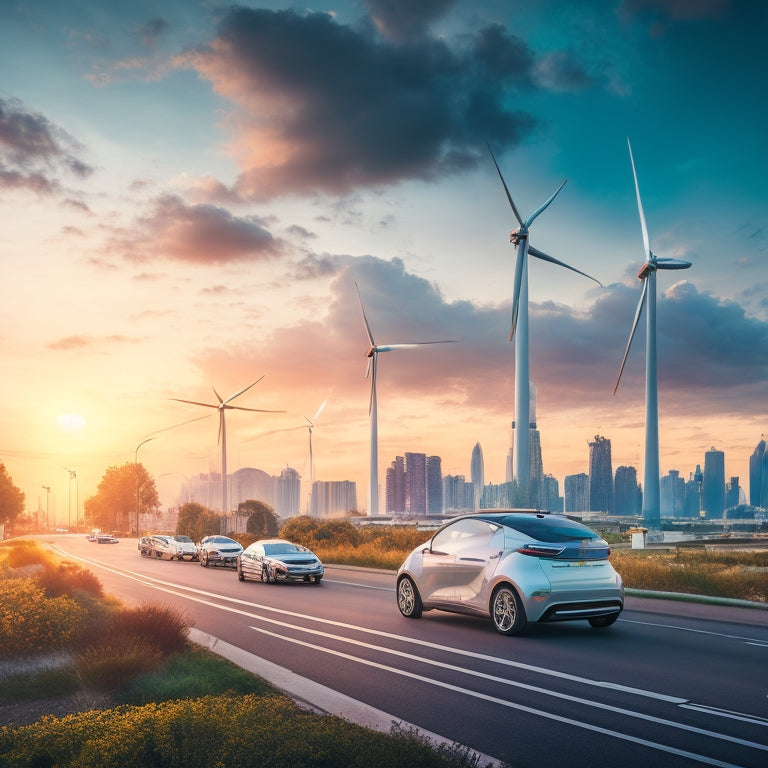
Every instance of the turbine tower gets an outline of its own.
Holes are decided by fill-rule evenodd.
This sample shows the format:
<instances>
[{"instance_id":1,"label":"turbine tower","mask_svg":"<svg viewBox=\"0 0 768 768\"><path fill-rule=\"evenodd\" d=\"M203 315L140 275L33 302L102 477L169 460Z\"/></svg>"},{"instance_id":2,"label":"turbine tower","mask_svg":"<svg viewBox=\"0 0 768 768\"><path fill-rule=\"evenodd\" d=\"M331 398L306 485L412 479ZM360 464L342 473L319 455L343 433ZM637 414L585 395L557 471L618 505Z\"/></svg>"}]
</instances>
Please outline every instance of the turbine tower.
<instances>
[{"instance_id":1,"label":"turbine tower","mask_svg":"<svg viewBox=\"0 0 768 768\"><path fill-rule=\"evenodd\" d=\"M317 420L328 401L328 397L320 406L311 420L307 417L304 417L307 422L307 427L309 435L309 450L310 472L310 489L312 488L314 481L313 458L312 437L313 429Z\"/></svg>"},{"instance_id":2,"label":"turbine tower","mask_svg":"<svg viewBox=\"0 0 768 768\"><path fill-rule=\"evenodd\" d=\"M218 443L221 447L222 502L222 511L225 516L228 512L227 501L227 465L226 432L225 411L231 409L255 412L282 413L286 411L279 411L248 408L230 405L230 402L244 393L264 378L262 376L256 381L223 400L214 387L213 390L219 404L213 404L176 398L170 398L171 400L206 407L218 409L220 418L219 420Z\"/></svg>"},{"instance_id":3,"label":"turbine tower","mask_svg":"<svg viewBox=\"0 0 768 768\"><path fill-rule=\"evenodd\" d=\"M512 319L509 341L515 338L515 424L512 463L514 477L522 487L528 488L530 469L529 433L530 425L529 337L528 318L528 255L566 268L590 279L603 286L598 280L575 268L538 250L529 243L529 229L534 220L550 205L565 184L565 179L547 200L525 219L522 218L512 198L494 155L489 145L489 151L519 227L510 233L510 241L517 248L512 311Z\"/></svg>"},{"instance_id":4,"label":"turbine tower","mask_svg":"<svg viewBox=\"0 0 768 768\"><path fill-rule=\"evenodd\" d=\"M453 340L418 342L389 345L376 345L365 312L359 288L355 282L365 327L370 346L366 355L368 360L365 377L371 377L371 391L369 405L369 413L371 425L369 485L368 492L368 516L375 516L379 515L378 506L378 449L377 426L377 395L376 391L377 375L377 358L379 353L431 344L450 343L458 340Z\"/></svg>"},{"instance_id":5,"label":"turbine tower","mask_svg":"<svg viewBox=\"0 0 768 768\"><path fill-rule=\"evenodd\" d=\"M647 525L658 525L660 521L660 487L658 409L657 344L656 315L656 270L677 270L691 268L691 262L672 258L657 257L651 250L631 146L628 138L628 146L633 175L644 247L645 261L638 274L638 279L642 281L643 285L629 337L614 390L614 396L618 388L633 338L646 301L646 349L645 446L643 496L642 508L644 521Z\"/></svg>"}]
</instances>

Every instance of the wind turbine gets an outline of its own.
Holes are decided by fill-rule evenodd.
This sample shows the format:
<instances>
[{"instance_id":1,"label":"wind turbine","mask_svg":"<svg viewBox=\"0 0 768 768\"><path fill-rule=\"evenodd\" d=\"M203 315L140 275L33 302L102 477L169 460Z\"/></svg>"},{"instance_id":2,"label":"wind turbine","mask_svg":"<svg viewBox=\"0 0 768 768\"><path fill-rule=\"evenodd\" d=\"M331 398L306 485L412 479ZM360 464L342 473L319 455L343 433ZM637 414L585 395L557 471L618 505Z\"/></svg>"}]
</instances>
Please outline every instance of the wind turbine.
<instances>
[{"instance_id":1,"label":"wind turbine","mask_svg":"<svg viewBox=\"0 0 768 768\"><path fill-rule=\"evenodd\" d=\"M222 502L222 511L225 516L228 512L227 503L227 469L226 434L225 411L231 409L255 412L284 413L286 411L280 411L248 408L230 405L230 402L244 393L262 380L263 376L256 381L225 399L220 396L214 387L213 390L219 404L213 404L176 398L170 398L171 400L206 407L218 409L220 418L219 422L218 443L221 447Z\"/></svg>"},{"instance_id":2,"label":"wind turbine","mask_svg":"<svg viewBox=\"0 0 768 768\"><path fill-rule=\"evenodd\" d=\"M565 179L553 194L526 218L522 218L515 204L490 146L489 151L519 227L510 233L510 242L514 244L517 250L514 284L511 327L509 341L515 338L515 418L516 424L513 441L513 476L523 488L528 486L530 467L529 432L530 418L529 339L528 318L528 255L566 268L590 279L603 286L598 280L575 268L538 250L529 243L529 229L534 220L550 205L565 184Z\"/></svg>"},{"instance_id":3,"label":"wind turbine","mask_svg":"<svg viewBox=\"0 0 768 768\"><path fill-rule=\"evenodd\" d=\"M646 426L643 501L642 507L644 520L648 525L658 525L660 521L660 487L658 413L657 340L656 323L656 273L658 269L675 270L686 269L692 266L691 262L673 258L658 257L652 252L641 199L636 171L630 143L627 139L633 175L644 246L645 261L637 275L643 286L629 337L614 390L614 396L618 388L634 335L646 301L646 383L645 422Z\"/></svg>"},{"instance_id":4,"label":"wind turbine","mask_svg":"<svg viewBox=\"0 0 768 768\"><path fill-rule=\"evenodd\" d=\"M328 397L320 406L314 416L310 419L306 416L304 417L307 422L307 426L309 437L309 448L310 470L310 489L312 488L314 481L313 459L312 436L315 424L321 413L328 401Z\"/></svg>"},{"instance_id":5,"label":"wind turbine","mask_svg":"<svg viewBox=\"0 0 768 768\"><path fill-rule=\"evenodd\" d=\"M371 424L370 457L370 466L368 496L368 516L375 516L379 515L378 508L378 450L377 427L377 395L376 391L377 375L377 358L379 353L431 344L450 343L458 341L452 340L418 342L389 345L377 345L374 340L372 332L366 316L362 299L357 283L355 282L362 313L364 323L370 346L366 355L368 360L365 377L371 377L371 389L369 405L369 413Z\"/></svg>"}]
</instances>

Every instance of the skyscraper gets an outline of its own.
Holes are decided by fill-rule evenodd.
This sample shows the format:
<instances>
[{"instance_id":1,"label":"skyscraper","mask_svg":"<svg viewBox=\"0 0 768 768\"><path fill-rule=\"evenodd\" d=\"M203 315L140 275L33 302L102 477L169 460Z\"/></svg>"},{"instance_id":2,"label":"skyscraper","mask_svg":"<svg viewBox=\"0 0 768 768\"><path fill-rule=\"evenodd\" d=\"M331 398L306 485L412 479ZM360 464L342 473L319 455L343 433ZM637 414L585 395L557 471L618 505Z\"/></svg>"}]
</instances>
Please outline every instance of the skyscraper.
<instances>
[{"instance_id":1,"label":"skyscraper","mask_svg":"<svg viewBox=\"0 0 768 768\"><path fill-rule=\"evenodd\" d=\"M385 498L386 510L388 514L400 515L405 514L406 510L405 464L403 456L397 456L386 472Z\"/></svg>"},{"instance_id":2,"label":"skyscraper","mask_svg":"<svg viewBox=\"0 0 768 768\"><path fill-rule=\"evenodd\" d=\"M596 435L594 441L589 443L590 466L589 479L589 511L613 512L614 503L612 462L611 457L611 444L610 439Z\"/></svg>"},{"instance_id":3,"label":"skyscraper","mask_svg":"<svg viewBox=\"0 0 768 768\"><path fill-rule=\"evenodd\" d=\"M615 472L614 485L614 511L615 515L636 516L641 514L642 506L642 493L637 478L637 471L635 467L627 466L619 466Z\"/></svg>"},{"instance_id":4,"label":"skyscraper","mask_svg":"<svg viewBox=\"0 0 768 768\"><path fill-rule=\"evenodd\" d=\"M565 476L564 483L565 509L566 513L573 512L581 512L588 511L589 505L589 476L585 473L577 474Z\"/></svg>"},{"instance_id":5,"label":"skyscraper","mask_svg":"<svg viewBox=\"0 0 768 768\"><path fill-rule=\"evenodd\" d=\"M323 518L337 516L341 516L350 511L357 511L356 483L352 481L315 481L312 487L311 510L311 516Z\"/></svg>"},{"instance_id":6,"label":"skyscraper","mask_svg":"<svg viewBox=\"0 0 768 768\"><path fill-rule=\"evenodd\" d=\"M761 438L750 458L749 465L750 494L749 499L751 505L757 507L768 507L768 468L766 445L765 439Z\"/></svg>"},{"instance_id":7,"label":"skyscraper","mask_svg":"<svg viewBox=\"0 0 768 768\"><path fill-rule=\"evenodd\" d=\"M725 506L726 510L734 508L739 505L740 490L739 485L739 477L731 477L726 487Z\"/></svg>"},{"instance_id":8,"label":"skyscraper","mask_svg":"<svg viewBox=\"0 0 768 768\"><path fill-rule=\"evenodd\" d=\"M465 482L465 475L446 475L443 480L443 488L444 510L447 512L464 512L471 509L474 499L474 488L471 482Z\"/></svg>"},{"instance_id":9,"label":"skyscraper","mask_svg":"<svg viewBox=\"0 0 768 768\"><path fill-rule=\"evenodd\" d=\"M705 462L702 495L702 507L706 518L721 518L724 512L725 490L724 457L724 453L712 447L705 455Z\"/></svg>"},{"instance_id":10,"label":"skyscraper","mask_svg":"<svg viewBox=\"0 0 768 768\"><path fill-rule=\"evenodd\" d=\"M278 516L285 518L295 516L300 514L301 499L301 481L299 473L293 468L287 467L281 471L280 477L276 479L276 498L275 511Z\"/></svg>"},{"instance_id":11,"label":"skyscraper","mask_svg":"<svg viewBox=\"0 0 768 768\"><path fill-rule=\"evenodd\" d=\"M411 515L426 515L426 455L422 453L413 453L405 452L405 461L406 501L406 510Z\"/></svg>"},{"instance_id":12,"label":"skyscraper","mask_svg":"<svg viewBox=\"0 0 768 768\"><path fill-rule=\"evenodd\" d=\"M441 458L438 456L429 456L426 460L427 511L431 515L438 515L443 513L443 486L442 481Z\"/></svg>"},{"instance_id":13,"label":"skyscraper","mask_svg":"<svg viewBox=\"0 0 768 768\"><path fill-rule=\"evenodd\" d=\"M479 510L484 486L484 469L482 449L478 441L472 450L471 463L471 480L474 487L473 508L474 511Z\"/></svg>"},{"instance_id":14,"label":"skyscraper","mask_svg":"<svg viewBox=\"0 0 768 768\"><path fill-rule=\"evenodd\" d=\"M701 509L701 498L703 483L703 475L700 465L697 465L695 472L691 474L688 481L685 486L685 494L684 511L683 516L687 518L699 518Z\"/></svg>"},{"instance_id":15,"label":"skyscraper","mask_svg":"<svg viewBox=\"0 0 768 768\"><path fill-rule=\"evenodd\" d=\"M678 470L669 470L669 474L660 478L660 502L661 514L667 517L678 517L682 515L685 501L685 482L683 478L680 478Z\"/></svg>"}]
</instances>

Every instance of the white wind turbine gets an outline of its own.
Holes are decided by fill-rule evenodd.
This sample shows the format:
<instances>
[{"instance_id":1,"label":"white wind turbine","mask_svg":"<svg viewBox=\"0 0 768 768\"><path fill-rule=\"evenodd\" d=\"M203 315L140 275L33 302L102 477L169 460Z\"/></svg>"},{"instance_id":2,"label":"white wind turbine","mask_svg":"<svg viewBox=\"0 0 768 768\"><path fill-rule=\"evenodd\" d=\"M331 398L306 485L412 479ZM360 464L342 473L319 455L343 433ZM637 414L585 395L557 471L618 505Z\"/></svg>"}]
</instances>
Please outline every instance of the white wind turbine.
<instances>
[{"instance_id":1,"label":"white wind turbine","mask_svg":"<svg viewBox=\"0 0 768 768\"><path fill-rule=\"evenodd\" d=\"M371 377L371 391L369 405L369 413L371 424L370 457L370 466L368 496L368 516L375 516L379 514L378 509L378 450L377 427L377 395L376 391L377 375L377 358L379 353L431 344L450 343L456 342L458 340L451 340L405 343L390 345L376 345L365 312L363 303L359 288L355 282L362 313L364 323L370 346L366 355L368 360L365 377Z\"/></svg>"},{"instance_id":2,"label":"white wind turbine","mask_svg":"<svg viewBox=\"0 0 768 768\"><path fill-rule=\"evenodd\" d=\"M672 258L657 257L651 250L631 146L628 138L628 146L633 175L644 246L645 261L637 276L644 283L613 394L617 391L635 332L644 306L647 301L646 318L646 383L645 422L646 426L643 495L642 510L645 524L658 525L660 521L660 487L658 415L657 339L656 324L656 270L677 270L691 268L691 262Z\"/></svg>"},{"instance_id":3,"label":"white wind turbine","mask_svg":"<svg viewBox=\"0 0 768 768\"><path fill-rule=\"evenodd\" d=\"M306 416L304 417L307 422L307 426L309 437L309 449L310 471L310 491L314 482L313 458L312 435L315 424L328 401L328 397L320 406L314 416L310 419Z\"/></svg>"},{"instance_id":4,"label":"white wind turbine","mask_svg":"<svg viewBox=\"0 0 768 768\"><path fill-rule=\"evenodd\" d=\"M513 441L513 476L523 488L528 486L530 467L529 433L530 415L529 342L528 313L528 255L566 268L590 279L603 286L598 280L575 268L538 250L529 243L529 229L534 220L550 205L565 184L565 179L553 194L524 220L521 216L512 198L494 155L489 145L489 151L519 227L510 233L510 240L517 250L512 310L512 319L509 340L515 339L515 427Z\"/></svg>"},{"instance_id":5,"label":"white wind turbine","mask_svg":"<svg viewBox=\"0 0 768 768\"><path fill-rule=\"evenodd\" d=\"M213 389L219 404L213 404L176 398L170 400L217 409L220 417L219 422L218 443L221 447L222 504L222 512L226 515L228 511L227 504L227 465L226 432L225 411L231 409L255 412L284 413L284 411L248 408L230 405L230 402L247 391L264 378L263 376L256 381L225 399L221 398L217 391Z\"/></svg>"}]
</instances>

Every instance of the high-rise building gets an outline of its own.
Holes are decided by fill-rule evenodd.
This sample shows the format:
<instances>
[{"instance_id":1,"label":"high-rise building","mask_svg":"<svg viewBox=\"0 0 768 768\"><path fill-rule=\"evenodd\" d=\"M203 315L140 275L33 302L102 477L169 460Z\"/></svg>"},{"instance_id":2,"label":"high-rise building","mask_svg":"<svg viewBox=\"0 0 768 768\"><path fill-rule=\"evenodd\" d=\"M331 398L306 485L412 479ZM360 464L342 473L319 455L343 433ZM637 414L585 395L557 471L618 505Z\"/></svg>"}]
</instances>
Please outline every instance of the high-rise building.
<instances>
[{"instance_id":1,"label":"high-rise building","mask_svg":"<svg viewBox=\"0 0 768 768\"><path fill-rule=\"evenodd\" d=\"M732 509L738 506L740 502L740 496L739 477L731 477L726 487L725 496L725 510Z\"/></svg>"},{"instance_id":2,"label":"high-rise building","mask_svg":"<svg viewBox=\"0 0 768 768\"><path fill-rule=\"evenodd\" d=\"M660 501L661 515L668 517L679 517L683 514L685 499L685 480L679 476L679 470L669 470L669 474L660 478Z\"/></svg>"},{"instance_id":3,"label":"high-rise building","mask_svg":"<svg viewBox=\"0 0 768 768\"><path fill-rule=\"evenodd\" d=\"M705 463L703 476L702 505L705 518L721 518L724 512L725 490L724 459L724 453L712 447L705 455Z\"/></svg>"},{"instance_id":4,"label":"high-rise building","mask_svg":"<svg viewBox=\"0 0 768 768\"><path fill-rule=\"evenodd\" d=\"M749 479L750 483L749 490L749 501L752 506L768 508L768 453L766 450L766 442L763 437L756 447L750 458L749 465Z\"/></svg>"},{"instance_id":5,"label":"high-rise building","mask_svg":"<svg viewBox=\"0 0 768 768\"><path fill-rule=\"evenodd\" d=\"M426 479L427 501L427 514L434 515L442 514L443 510L443 489L441 463L441 458L438 456L429 456L426 460Z\"/></svg>"},{"instance_id":6,"label":"high-rise building","mask_svg":"<svg viewBox=\"0 0 768 768\"><path fill-rule=\"evenodd\" d=\"M585 473L577 474L565 476L564 483L565 509L566 513L589 511L589 476Z\"/></svg>"},{"instance_id":7,"label":"high-rise building","mask_svg":"<svg viewBox=\"0 0 768 768\"><path fill-rule=\"evenodd\" d=\"M547 474L542 476L541 483L541 493L542 501L541 508L554 513L562 513L564 509L564 499L559 494L559 484L556 478L552 475Z\"/></svg>"},{"instance_id":8,"label":"high-rise building","mask_svg":"<svg viewBox=\"0 0 768 768\"><path fill-rule=\"evenodd\" d=\"M484 486L484 469L482 449L478 441L473 448L471 459L471 480L474 488L473 503L473 511L479 510Z\"/></svg>"},{"instance_id":9,"label":"high-rise building","mask_svg":"<svg viewBox=\"0 0 768 768\"><path fill-rule=\"evenodd\" d=\"M426 515L426 455L422 453L413 453L405 452L406 507L407 513L411 515Z\"/></svg>"},{"instance_id":10,"label":"high-rise building","mask_svg":"<svg viewBox=\"0 0 768 768\"><path fill-rule=\"evenodd\" d=\"M465 512L471 510L474 502L474 485L470 482L466 482L464 475L448 475L443 478L443 497L444 511L449 513L456 512Z\"/></svg>"},{"instance_id":11,"label":"high-rise building","mask_svg":"<svg viewBox=\"0 0 768 768\"><path fill-rule=\"evenodd\" d=\"M298 471L287 466L281 473L279 477L276 481L276 501L274 510L278 517L285 518L292 517L300 514L301 500L301 479Z\"/></svg>"},{"instance_id":12,"label":"high-rise building","mask_svg":"<svg viewBox=\"0 0 768 768\"><path fill-rule=\"evenodd\" d=\"M693 518L698 519L701 511L701 499L703 484L703 473L699 464L697 465L695 472L690 475L688 480L685 485L685 496L683 516L687 518Z\"/></svg>"},{"instance_id":13,"label":"high-rise building","mask_svg":"<svg viewBox=\"0 0 768 768\"><path fill-rule=\"evenodd\" d=\"M403 515L406 511L406 493L405 462L403 456L397 456L386 472L385 498L386 514Z\"/></svg>"},{"instance_id":14,"label":"high-rise building","mask_svg":"<svg viewBox=\"0 0 768 768\"><path fill-rule=\"evenodd\" d=\"M351 511L357 511L356 483L352 481L314 481L312 488L312 492L310 512L311 516L322 518L342 516Z\"/></svg>"},{"instance_id":15,"label":"high-rise building","mask_svg":"<svg viewBox=\"0 0 768 768\"><path fill-rule=\"evenodd\" d=\"M611 513L614 505L613 490L613 477L611 455L611 440L596 434L594 441L589 443L589 510Z\"/></svg>"},{"instance_id":16,"label":"high-rise building","mask_svg":"<svg viewBox=\"0 0 768 768\"><path fill-rule=\"evenodd\" d=\"M642 493L637 478L637 471L635 467L627 466L621 466L616 469L614 480L614 514L625 516L639 516L642 511Z\"/></svg>"}]
</instances>

